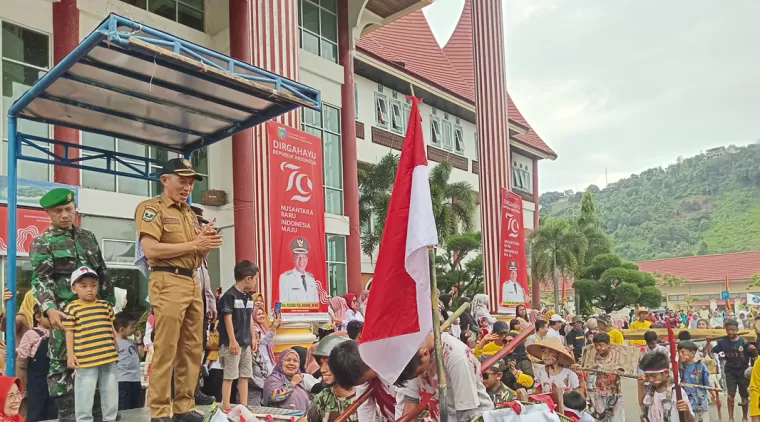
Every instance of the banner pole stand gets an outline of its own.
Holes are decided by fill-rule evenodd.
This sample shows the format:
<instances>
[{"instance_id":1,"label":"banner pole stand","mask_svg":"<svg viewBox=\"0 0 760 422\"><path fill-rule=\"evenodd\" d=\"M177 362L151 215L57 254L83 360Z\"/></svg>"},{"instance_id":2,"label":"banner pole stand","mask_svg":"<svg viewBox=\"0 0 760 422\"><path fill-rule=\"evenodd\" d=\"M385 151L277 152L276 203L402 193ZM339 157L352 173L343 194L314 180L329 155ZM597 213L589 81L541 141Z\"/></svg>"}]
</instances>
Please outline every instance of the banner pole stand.
<instances>
[{"instance_id":1,"label":"banner pole stand","mask_svg":"<svg viewBox=\"0 0 760 422\"><path fill-rule=\"evenodd\" d=\"M438 408L440 422L448 422L447 397L447 383L443 363L441 337L440 311L438 305L439 304L435 262L436 252L436 247L428 247L429 259L429 267L431 288L433 328L435 356L439 383L438 390L439 401Z\"/></svg>"}]
</instances>

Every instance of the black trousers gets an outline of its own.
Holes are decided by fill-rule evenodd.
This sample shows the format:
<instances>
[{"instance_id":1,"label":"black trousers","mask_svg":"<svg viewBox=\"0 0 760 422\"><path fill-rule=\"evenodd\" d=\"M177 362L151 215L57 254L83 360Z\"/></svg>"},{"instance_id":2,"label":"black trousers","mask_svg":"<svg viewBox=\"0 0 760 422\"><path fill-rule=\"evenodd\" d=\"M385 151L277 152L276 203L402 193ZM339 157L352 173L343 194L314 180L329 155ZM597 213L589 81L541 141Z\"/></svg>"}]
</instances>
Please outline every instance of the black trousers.
<instances>
[{"instance_id":1,"label":"black trousers","mask_svg":"<svg viewBox=\"0 0 760 422\"><path fill-rule=\"evenodd\" d=\"M119 382L119 410L125 410L134 409L142 407L142 400L143 396L141 384L138 380L135 382Z\"/></svg>"}]
</instances>

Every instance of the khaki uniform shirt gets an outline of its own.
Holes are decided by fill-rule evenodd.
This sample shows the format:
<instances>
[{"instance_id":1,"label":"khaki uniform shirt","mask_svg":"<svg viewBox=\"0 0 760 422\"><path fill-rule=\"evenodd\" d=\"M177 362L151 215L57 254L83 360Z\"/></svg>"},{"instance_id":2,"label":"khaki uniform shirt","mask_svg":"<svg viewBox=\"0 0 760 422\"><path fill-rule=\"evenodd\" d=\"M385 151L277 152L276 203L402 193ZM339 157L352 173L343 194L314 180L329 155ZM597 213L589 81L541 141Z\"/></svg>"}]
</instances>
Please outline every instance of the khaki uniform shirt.
<instances>
[{"instance_id":1,"label":"khaki uniform shirt","mask_svg":"<svg viewBox=\"0 0 760 422\"><path fill-rule=\"evenodd\" d=\"M135 212L136 229L139 236L148 235L163 243L178 244L188 242L196 238L198 225L196 215L187 203L175 203L163 195L139 203ZM161 266L168 266L194 270L201 266L202 260L200 255L194 251L171 259L148 259L148 264L151 268Z\"/></svg>"}]
</instances>

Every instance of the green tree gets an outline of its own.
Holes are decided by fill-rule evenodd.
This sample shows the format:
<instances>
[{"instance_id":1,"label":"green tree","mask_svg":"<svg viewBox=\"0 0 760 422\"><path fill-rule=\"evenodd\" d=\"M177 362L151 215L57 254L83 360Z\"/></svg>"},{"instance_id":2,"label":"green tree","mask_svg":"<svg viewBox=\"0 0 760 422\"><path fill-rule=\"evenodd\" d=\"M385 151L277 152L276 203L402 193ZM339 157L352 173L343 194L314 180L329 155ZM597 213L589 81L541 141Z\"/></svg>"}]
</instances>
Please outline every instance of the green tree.
<instances>
[{"instance_id":1,"label":"green tree","mask_svg":"<svg viewBox=\"0 0 760 422\"><path fill-rule=\"evenodd\" d=\"M471 184L464 181L449 183L453 166L448 162L444 162L435 166L431 171L429 177L433 213L440 243L445 243L449 237L459 232L460 226L465 232L473 229L473 215L476 205L476 194Z\"/></svg>"},{"instance_id":2,"label":"green tree","mask_svg":"<svg viewBox=\"0 0 760 422\"><path fill-rule=\"evenodd\" d=\"M661 302L661 294L656 287L656 279L652 274L640 272L635 264L624 261L614 254L604 254L597 257L587 266L582 275L583 279L574 281L574 287L584 301L590 302L595 306L609 313L637 303L650 307L658 307Z\"/></svg>"},{"instance_id":3,"label":"green tree","mask_svg":"<svg viewBox=\"0 0 760 422\"><path fill-rule=\"evenodd\" d=\"M708 246L706 242L703 240L702 240L699 245L699 249L698 250L697 255L707 255L709 252Z\"/></svg>"},{"instance_id":4,"label":"green tree","mask_svg":"<svg viewBox=\"0 0 760 422\"><path fill-rule=\"evenodd\" d=\"M760 287L760 272L755 274L754 274L751 279L751 281L748 286L748 290L751 288Z\"/></svg>"},{"instance_id":5,"label":"green tree","mask_svg":"<svg viewBox=\"0 0 760 422\"><path fill-rule=\"evenodd\" d=\"M655 273L652 274L656 280L657 284L664 287L677 287L682 286L688 281L684 278L671 274L666 273L666 274Z\"/></svg>"},{"instance_id":6,"label":"green tree","mask_svg":"<svg viewBox=\"0 0 760 422\"><path fill-rule=\"evenodd\" d=\"M584 263L591 263L596 256L612 252L612 239L600 228L600 221L597 212L593 194L591 190L587 190L582 194L580 216L577 221L578 226L588 241L588 247L584 257Z\"/></svg>"},{"instance_id":7,"label":"green tree","mask_svg":"<svg viewBox=\"0 0 760 422\"><path fill-rule=\"evenodd\" d=\"M460 292L478 285L478 279L482 284L482 256L478 256L468 261L472 254L480 251L481 247L481 237L479 232L467 232L465 233L452 235L439 251L436 257L436 261L437 281L441 290L448 290L451 286L456 285L460 288ZM479 264L475 265L471 262L480 258Z\"/></svg>"},{"instance_id":8,"label":"green tree","mask_svg":"<svg viewBox=\"0 0 760 422\"><path fill-rule=\"evenodd\" d=\"M388 153L375 164L370 164L365 167L358 169L359 201L359 218L362 229L361 236L361 244L362 252L371 258L379 245L384 227L392 189L398 165L399 156L393 153Z\"/></svg>"},{"instance_id":9,"label":"green tree","mask_svg":"<svg viewBox=\"0 0 760 422\"><path fill-rule=\"evenodd\" d=\"M565 219L549 218L535 231L529 237L532 247L531 265L533 278L536 282L550 278L553 280L555 312L559 312L559 294L558 277L576 277L582 269L584 256L588 247L588 242L586 238L576 225Z\"/></svg>"}]
</instances>

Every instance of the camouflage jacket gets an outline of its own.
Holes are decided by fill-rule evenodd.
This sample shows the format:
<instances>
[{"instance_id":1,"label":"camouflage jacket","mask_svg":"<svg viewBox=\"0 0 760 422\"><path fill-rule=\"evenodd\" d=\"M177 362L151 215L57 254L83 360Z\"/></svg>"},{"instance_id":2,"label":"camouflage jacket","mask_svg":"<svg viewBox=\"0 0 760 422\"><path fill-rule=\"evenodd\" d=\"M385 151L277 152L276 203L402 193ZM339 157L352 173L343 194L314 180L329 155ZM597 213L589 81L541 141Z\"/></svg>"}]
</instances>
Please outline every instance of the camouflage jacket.
<instances>
[{"instance_id":1,"label":"camouflage jacket","mask_svg":"<svg viewBox=\"0 0 760 422\"><path fill-rule=\"evenodd\" d=\"M43 312L53 308L62 310L64 306L77 297L70 289L70 278L73 271L80 266L88 266L99 274L99 297L113 306L115 305L114 287L99 246L97 239L93 233L87 230L75 227L71 230L62 230L51 225L48 229L34 239L30 247L30 257L33 269L32 288Z\"/></svg>"},{"instance_id":2,"label":"camouflage jacket","mask_svg":"<svg viewBox=\"0 0 760 422\"><path fill-rule=\"evenodd\" d=\"M495 407L496 408L503 407L504 403L516 400L516 396L515 392L508 388L504 383L500 383L498 387L495 391L487 390L488 393Z\"/></svg>"},{"instance_id":3,"label":"camouflage jacket","mask_svg":"<svg viewBox=\"0 0 760 422\"><path fill-rule=\"evenodd\" d=\"M338 416L355 401L357 395L353 394L349 397L341 398L336 397L332 388L326 388L311 399L311 404L306 415L308 422L331 422L337 419ZM358 412L354 412L347 420L347 422L358 422Z\"/></svg>"}]
</instances>

